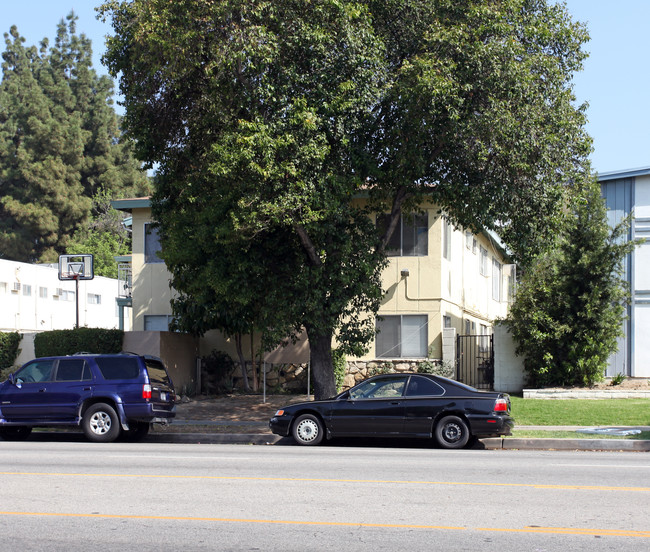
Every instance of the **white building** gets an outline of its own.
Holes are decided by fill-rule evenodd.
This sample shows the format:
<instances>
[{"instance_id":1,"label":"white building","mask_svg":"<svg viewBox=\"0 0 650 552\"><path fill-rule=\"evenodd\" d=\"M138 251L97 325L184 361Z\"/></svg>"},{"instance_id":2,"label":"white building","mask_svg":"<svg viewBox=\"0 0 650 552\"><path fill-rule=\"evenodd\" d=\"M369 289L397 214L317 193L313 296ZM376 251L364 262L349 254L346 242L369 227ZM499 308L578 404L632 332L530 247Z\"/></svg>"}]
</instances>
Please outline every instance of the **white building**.
<instances>
[{"instance_id":1,"label":"white building","mask_svg":"<svg viewBox=\"0 0 650 552\"><path fill-rule=\"evenodd\" d=\"M650 341L647 337L650 333L650 167L637 169L600 173L598 177L607 206L609 222L613 226L626 216L633 212L634 219L628 235L628 239L646 238L646 242L636 248L627 258L625 264L625 272L631 295L631 303L628 310L628 318L624 324L624 335L619 341L619 351L610 358L606 376L621 374L633 377L650 377Z\"/></svg>"},{"instance_id":2,"label":"white building","mask_svg":"<svg viewBox=\"0 0 650 552\"><path fill-rule=\"evenodd\" d=\"M77 302L75 281L60 281L58 277L58 269L56 265L35 265L13 261L0 260L0 331L9 332L30 333L61 329L71 329L75 327ZM118 295L118 280L97 276L93 280L79 281L79 327L115 329L119 327L119 314L116 302ZM128 330L131 326L127 322L124 329Z\"/></svg>"}]
</instances>

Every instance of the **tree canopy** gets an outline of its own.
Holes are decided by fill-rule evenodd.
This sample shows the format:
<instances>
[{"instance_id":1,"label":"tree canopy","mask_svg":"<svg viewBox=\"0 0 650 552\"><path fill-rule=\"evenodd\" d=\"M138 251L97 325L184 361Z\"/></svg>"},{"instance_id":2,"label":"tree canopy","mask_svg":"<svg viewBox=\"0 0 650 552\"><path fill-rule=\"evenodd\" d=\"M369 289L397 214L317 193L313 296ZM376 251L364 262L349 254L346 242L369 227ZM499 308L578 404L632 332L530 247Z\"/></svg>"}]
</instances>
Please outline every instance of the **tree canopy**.
<instances>
[{"instance_id":1,"label":"tree canopy","mask_svg":"<svg viewBox=\"0 0 650 552\"><path fill-rule=\"evenodd\" d=\"M98 76L92 66L91 41L83 34L76 34L76 16L72 13L59 23L53 45L45 38L38 46L27 47L15 25L5 35L0 92L0 257L26 262L53 261L64 252L74 232L86 223L91 213L92 197L101 190L109 191L113 196L143 194L148 190L148 178L134 158L128 144L122 140L118 117L112 106L113 82L108 76Z\"/></svg>"},{"instance_id":2,"label":"tree canopy","mask_svg":"<svg viewBox=\"0 0 650 552\"><path fill-rule=\"evenodd\" d=\"M590 141L584 130L584 106L575 107L571 79L585 57L581 47L588 37L584 27L572 21L563 6L540 0L319 0L315 1L181 0L171 3L160 0L111 1L102 5L103 15L111 17L115 35L109 38L105 60L125 99L125 129L137 142L137 155L146 163L159 165L153 210L160 226L164 257L179 295L174 306L182 325L199 333L216 326L230 331L229 316L259 328L271 342L306 328L310 342L316 397L330 396L335 390L331 362L331 343L334 335L347 351L366 346L374 334L374 316L381 302L380 275L387 262L384 249L401 216L416 212L424 201L431 201L464 228L497 230L519 260L528 261L557 226L566 183L585 178ZM373 212L389 212L387 225L373 225Z\"/></svg>"}]
</instances>

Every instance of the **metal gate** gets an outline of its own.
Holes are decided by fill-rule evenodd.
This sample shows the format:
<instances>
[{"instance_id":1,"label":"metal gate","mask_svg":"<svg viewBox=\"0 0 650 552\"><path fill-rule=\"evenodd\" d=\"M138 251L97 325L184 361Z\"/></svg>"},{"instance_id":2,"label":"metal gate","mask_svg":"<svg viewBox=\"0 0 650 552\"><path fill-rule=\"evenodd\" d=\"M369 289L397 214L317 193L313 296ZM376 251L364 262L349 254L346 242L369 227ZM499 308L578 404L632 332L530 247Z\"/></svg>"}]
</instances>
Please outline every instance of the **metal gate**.
<instances>
[{"instance_id":1,"label":"metal gate","mask_svg":"<svg viewBox=\"0 0 650 552\"><path fill-rule=\"evenodd\" d=\"M458 381L479 389L493 389L494 383L494 360L493 339L493 335L457 335L456 360L456 376Z\"/></svg>"}]
</instances>

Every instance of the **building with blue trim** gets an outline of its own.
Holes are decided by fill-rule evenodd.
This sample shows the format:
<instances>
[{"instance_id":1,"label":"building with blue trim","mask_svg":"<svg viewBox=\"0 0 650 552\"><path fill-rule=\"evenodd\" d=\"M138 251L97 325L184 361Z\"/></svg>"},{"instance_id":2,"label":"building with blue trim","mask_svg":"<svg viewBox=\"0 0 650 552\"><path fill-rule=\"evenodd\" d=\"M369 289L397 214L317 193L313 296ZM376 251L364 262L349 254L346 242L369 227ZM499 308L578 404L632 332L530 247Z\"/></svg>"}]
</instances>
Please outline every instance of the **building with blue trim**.
<instances>
[{"instance_id":1,"label":"building with blue trim","mask_svg":"<svg viewBox=\"0 0 650 552\"><path fill-rule=\"evenodd\" d=\"M650 167L645 167L597 174L607 209L609 222L612 227L632 212L634 218L628 233L628 239L647 238L646 242L637 247L625 260L624 271L630 288L631 300L628 310L628 318L624 323L624 335L619 340L619 351L610 357L606 375L611 376L622 374L632 377L650 377L650 213Z\"/></svg>"}]
</instances>

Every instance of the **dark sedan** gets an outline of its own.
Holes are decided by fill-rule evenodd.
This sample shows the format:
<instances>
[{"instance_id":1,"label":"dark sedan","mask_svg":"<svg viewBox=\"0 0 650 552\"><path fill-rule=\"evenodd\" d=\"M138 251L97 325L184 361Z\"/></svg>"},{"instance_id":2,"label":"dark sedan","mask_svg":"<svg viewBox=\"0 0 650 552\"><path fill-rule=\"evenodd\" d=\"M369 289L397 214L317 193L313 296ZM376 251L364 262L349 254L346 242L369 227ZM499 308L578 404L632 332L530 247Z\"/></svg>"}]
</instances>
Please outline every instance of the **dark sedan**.
<instances>
[{"instance_id":1,"label":"dark sedan","mask_svg":"<svg viewBox=\"0 0 650 552\"><path fill-rule=\"evenodd\" d=\"M434 438L442 448L462 448L475 438L504 435L510 434L515 422L510 415L510 397L506 393L480 391L458 382L445 378L427 374L402 373L375 376L338 395L332 399L294 404L278 410L269 423L272 432L282 436L292 436L297 443L303 445L317 445L325 438L330 439L340 437L381 437Z\"/></svg>"}]
</instances>

